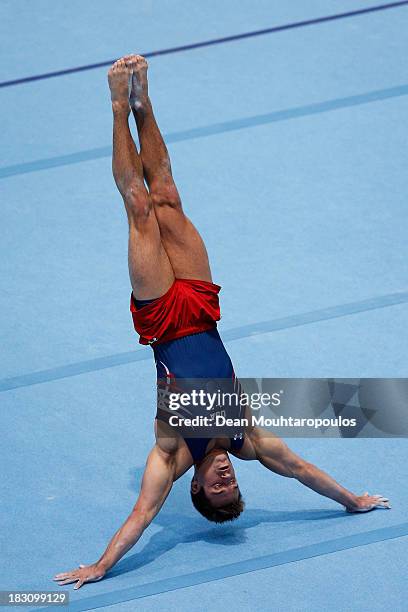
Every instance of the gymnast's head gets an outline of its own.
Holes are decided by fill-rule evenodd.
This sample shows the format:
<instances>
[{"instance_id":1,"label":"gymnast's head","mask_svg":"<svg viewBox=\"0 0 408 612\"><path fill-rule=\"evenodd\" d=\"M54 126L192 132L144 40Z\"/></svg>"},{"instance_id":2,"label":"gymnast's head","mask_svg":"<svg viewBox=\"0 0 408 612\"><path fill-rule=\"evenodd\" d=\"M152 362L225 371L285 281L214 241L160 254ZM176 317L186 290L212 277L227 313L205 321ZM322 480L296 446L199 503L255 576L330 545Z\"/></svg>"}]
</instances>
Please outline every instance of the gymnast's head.
<instances>
[{"instance_id":1,"label":"gymnast's head","mask_svg":"<svg viewBox=\"0 0 408 612\"><path fill-rule=\"evenodd\" d=\"M204 517L213 522L220 523L233 520L239 517L244 508L244 502L238 486L233 466L226 451L221 449L214 449L195 465L195 471L191 483L191 496L193 505Z\"/></svg>"}]
</instances>

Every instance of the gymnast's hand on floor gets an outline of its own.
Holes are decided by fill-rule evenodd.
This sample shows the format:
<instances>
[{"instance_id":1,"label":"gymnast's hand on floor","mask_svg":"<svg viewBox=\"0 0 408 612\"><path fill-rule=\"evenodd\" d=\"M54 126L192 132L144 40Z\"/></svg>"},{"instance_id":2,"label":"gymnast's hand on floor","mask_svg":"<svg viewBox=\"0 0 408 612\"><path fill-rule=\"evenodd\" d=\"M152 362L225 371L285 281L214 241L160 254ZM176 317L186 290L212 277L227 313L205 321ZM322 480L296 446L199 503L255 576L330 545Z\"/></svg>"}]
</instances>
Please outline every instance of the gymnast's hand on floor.
<instances>
[{"instance_id":1,"label":"gymnast's hand on floor","mask_svg":"<svg viewBox=\"0 0 408 612\"><path fill-rule=\"evenodd\" d=\"M58 582L60 586L76 582L74 589L79 589L84 583L98 581L102 579L106 573L97 563L86 566L84 565L79 565L79 568L68 572L61 573L56 575L53 580Z\"/></svg>"},{"instance_id":2,"label":"gymnast's hand on floor","mask_svg":"<svg viewBox=\"0 0 408 612\"><path fill-rule=\"evenodd\" d=\"M380 495L371 495L367 492L362 495L356 497L356 502L352 506L346 507L346 511L351 513L358 512L367 512L375 509L376 508L383 508L390 509L391 507L388 499Z\"/></svg>"}]
</instances>

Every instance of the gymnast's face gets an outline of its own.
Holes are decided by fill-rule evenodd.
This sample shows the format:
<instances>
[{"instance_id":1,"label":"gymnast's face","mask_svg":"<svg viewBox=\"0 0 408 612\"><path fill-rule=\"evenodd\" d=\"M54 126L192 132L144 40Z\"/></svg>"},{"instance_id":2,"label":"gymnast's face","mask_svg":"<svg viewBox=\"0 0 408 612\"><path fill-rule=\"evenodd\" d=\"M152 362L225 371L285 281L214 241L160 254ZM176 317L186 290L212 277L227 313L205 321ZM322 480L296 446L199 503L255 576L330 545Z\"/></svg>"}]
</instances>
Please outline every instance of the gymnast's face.
<instances>
[{"instance_id":1,"label":"gymnast's face","mask_svg":"<svg viewBox=\"0 0 408 612\"><path fill-rule=\"evenodd\" d=\"M207 498L214 508L222 507L238 500L239 494L239 490L234 469L231 463L227 452L221 449L217 449L210 452L196 468L194 478L192 482L192 492L197 493L202 487Z\"/></svg>"}]
</instances>

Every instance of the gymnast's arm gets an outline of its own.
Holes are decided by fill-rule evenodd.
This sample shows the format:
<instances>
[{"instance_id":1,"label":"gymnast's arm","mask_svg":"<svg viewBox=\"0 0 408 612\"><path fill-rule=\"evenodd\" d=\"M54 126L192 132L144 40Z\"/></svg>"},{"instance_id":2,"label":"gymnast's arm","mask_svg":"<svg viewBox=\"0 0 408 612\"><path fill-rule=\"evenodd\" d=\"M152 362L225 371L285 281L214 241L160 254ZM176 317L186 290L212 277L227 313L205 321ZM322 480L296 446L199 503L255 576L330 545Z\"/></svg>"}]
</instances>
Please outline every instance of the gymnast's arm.
<instances>
[{"instance_id":1,"label":"gymnast's arm","mask_svg":"<svg viewBox=\"0 0 408 612\"><path fill-rule=\"evenodd\" d=\"M268 431L258 427L254 427L249 435L257 459L270 470L280 475L292 478L296 478L299 482L320 494L340 503L350 512L364 512L379 507L390 508L388 499L380 495L371 496L367 493L360 496L355 495L340 485L329 475L314 465L304 460L289 449L287 445L280 438Z\"/></svg>"},{"instance_id":2,"label":"gymnast's arm","mask_svg":"<svg viewBox=\"0 0 408 612\"><path fill-rule=\"evenodd\" d=\"M77 582L75 589L79 588L86 582L97 581L104 577L106 573L125 553L131 549L160 510L170 491L175 480L191 466L181 466L177 458L177 452L165 452L156 444L151 451L148 457L142 481L141 490L135 506L129 516L110 541L104 553L96 563L88 566L81 566L77 569L66 573L57 574L53 579L61 585Z\"/></svg>"},{"instance_id":3,"label":"gymnast's arm","mask_svg":"<svg viewBox=\"0 0 408 612\"><path fill-rule=\"evenodd\" d=\"M165 452L156 444L151 451L148 457L142 481L140 494L134 507L128 518L113 537L104 553L97 563L106 571L112 567L139 539L144 531L159 512L171 489L175 478L176 461L175 454Z\"/></svg>"}]
</instances>

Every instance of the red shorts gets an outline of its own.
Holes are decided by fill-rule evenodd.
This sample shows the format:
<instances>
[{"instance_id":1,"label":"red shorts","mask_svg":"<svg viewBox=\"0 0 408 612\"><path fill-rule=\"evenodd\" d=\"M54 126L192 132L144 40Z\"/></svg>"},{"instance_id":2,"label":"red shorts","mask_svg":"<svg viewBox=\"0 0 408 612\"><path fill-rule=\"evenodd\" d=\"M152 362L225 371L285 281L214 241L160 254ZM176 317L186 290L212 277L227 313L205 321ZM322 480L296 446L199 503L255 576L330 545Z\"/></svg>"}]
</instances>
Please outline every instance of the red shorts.
<instances>
[{"instance_id":1,"label":"red shorts","mask_svg":"<svg viewBox=\"0 0 408 612\"><path fill-rule=\"evenodd\" d=\"M139 343L146 345L149 344L166 342L178 338L207 330L216 326L216 322L220 319L220 311L218 295L221 287L210 282L198 280L182 279L176 279L168 291L162 296L147 304L137 310L132 293L130 302L130 306L135 330L140 336Z\"/></svg>"}]
</instances>

